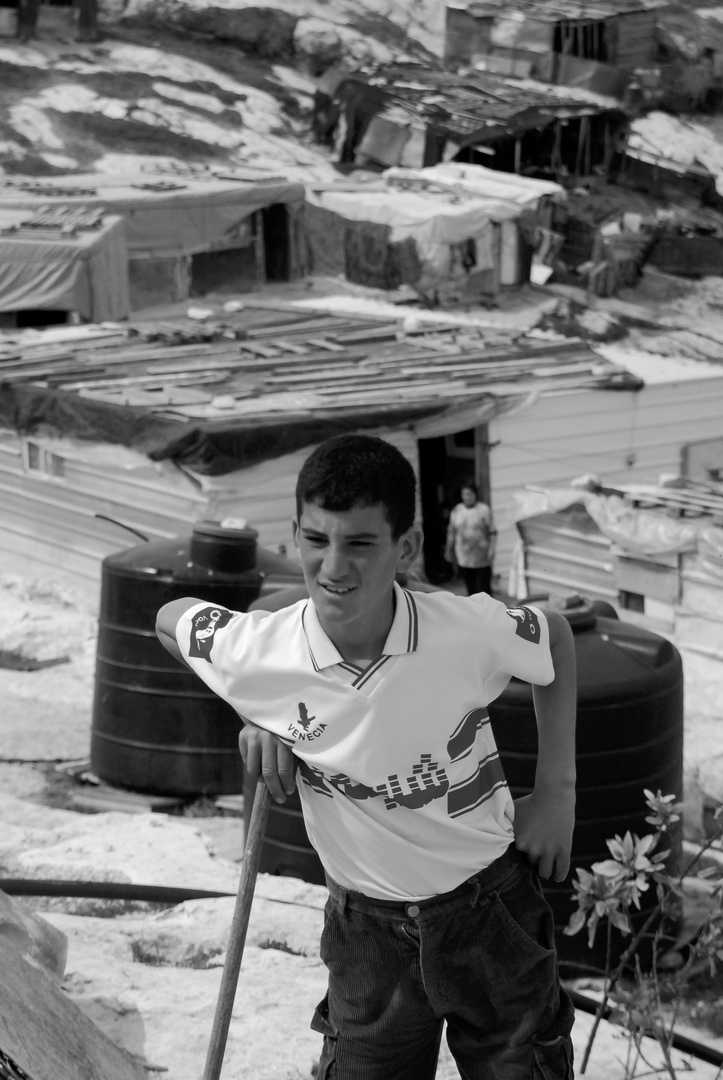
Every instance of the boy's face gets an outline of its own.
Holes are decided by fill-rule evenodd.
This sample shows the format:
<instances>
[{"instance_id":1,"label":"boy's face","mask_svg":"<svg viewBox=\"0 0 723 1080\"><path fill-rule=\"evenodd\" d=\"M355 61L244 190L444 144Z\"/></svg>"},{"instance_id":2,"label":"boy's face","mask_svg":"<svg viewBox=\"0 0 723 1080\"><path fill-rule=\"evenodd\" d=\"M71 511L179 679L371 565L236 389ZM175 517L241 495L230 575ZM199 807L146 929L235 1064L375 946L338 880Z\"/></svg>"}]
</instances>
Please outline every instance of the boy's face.
<instances>
[{"instance_id":1,"label":"boy's face","mask_svg":"<svg viewBox=\"0 0 723 1080\"><path fill-rule=\"evenodd\" d=\"M461 490L461 498L465 506L470 507L474 506L477 501L477 496L473 489L464 486Z\"/></svg>"},{"instance_id":2,"label":"boy's face","mask_svg":"<svg viewBox=\"0 0 723 1080\"><path fill-rule=\"evenodd\" d=\"M393 539L391 527L382 505L358 505L347 511L329 511L314 503L304 503L299 522L294 521L294 538L300 553L306 584L324 629L334 641L334 630L355 632L363 636L367 628L378 634L381 626L391 626L393 585L396 572L408 570L420 548L420 532L414 527L397 539Z\"/></svg>"}]
</instances>

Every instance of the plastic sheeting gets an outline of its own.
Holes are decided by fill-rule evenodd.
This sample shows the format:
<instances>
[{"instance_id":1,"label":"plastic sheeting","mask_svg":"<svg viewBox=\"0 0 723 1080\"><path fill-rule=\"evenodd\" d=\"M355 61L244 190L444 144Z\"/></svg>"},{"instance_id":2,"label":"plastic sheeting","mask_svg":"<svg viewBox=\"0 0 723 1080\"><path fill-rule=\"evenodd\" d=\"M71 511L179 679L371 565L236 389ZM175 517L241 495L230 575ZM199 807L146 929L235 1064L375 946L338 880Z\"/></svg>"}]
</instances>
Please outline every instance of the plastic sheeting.
<instances>
[{"instance_id":1,"label":"plastic sheeting","mask_svg":"<svg viewBox=\"0 0 723 1080\"><path fill-rule=\"evenodd\" d=\"M574 488L519 493L515 496L513 513L514 521L521 521L538 515L558 512L576 503L582 504L603 534L628 553L649 557L670 555L697 550L702 528L688 521L671 518L663 514L633 506L621 495L602 495Z\"/></svg>"},{"instance_id":2,"label":"plastic sheeting","mask_svg":"<svg viewBox=\"0 0 723 1080\"><path fill-rule=\"evenodd\" d=\"M171 461L200 475L218 476L311 446L333 435L358 430L409 430L415 438L431 438L487 422L503 412L526 406L532 399L527 395L492 396L484 394L460 407L446 405L441 399L439 405L402 403L395 406L359 408L353 415L325 412L303 416L243 420L224 424L216 420L188 427L139 407L115 405L45 387L18 383L3 383L0 368L0 425L28 435L40 430L61 437L130 447L154 461Z\"/></svg>"},{"instance_id":3,"label":"plastic sheeting","mask_svg":"<svg viewBox=\"0 0 723 1080\"><path fill-rule=\"evenodd\" d=\"M475 164L448 162L417 170L392 168L385 171L384 176L388 182L397 183L410 179L433 182L470 194L485 201L491 218L497 221L509 219L514 213L514 208L537 208L541 199L548 197L557 202L564 202L567 196L564 188L555 182L503 172Z\"/></svg>"},{"instance_id":4,"label":"plastic sheeting","mask_svg":"<svg viewBox=\"0 0 723 1080\"><path fill-rule=\"evenodd\" d=\"M126 318L130 312L127 253L123 220L118 217L107 217L98 229L81 231L77 235L65 236L34 235L30 230L0 235L0 311L53 310L77 312L85 319L96 322ZM0 219L5 226L10 222L17 224L28 216L26 211L15 214L4 213Z\"/></svg>"},{"instance_id":5,"label":"plastic sheeting","mask_svg":"<svg viewBox=\"0 0 723 1080\"><path fill-rule=\"evenodd\" d=\"M279 203L286 204L292 213L303 205L305 190L301 183L277 177L256 177L229 179L219 176L207 179L161 177L146 173L115 178L101 173L55 178L50 181L15 177L0 188L0 209L15 208L36 210L45 205L104 207L110 213L122 215L126 222L126 240L130 257L169 257L194 254L232 245L235 231L251 215L262 208Z\"/></svg>"}]
</instances>

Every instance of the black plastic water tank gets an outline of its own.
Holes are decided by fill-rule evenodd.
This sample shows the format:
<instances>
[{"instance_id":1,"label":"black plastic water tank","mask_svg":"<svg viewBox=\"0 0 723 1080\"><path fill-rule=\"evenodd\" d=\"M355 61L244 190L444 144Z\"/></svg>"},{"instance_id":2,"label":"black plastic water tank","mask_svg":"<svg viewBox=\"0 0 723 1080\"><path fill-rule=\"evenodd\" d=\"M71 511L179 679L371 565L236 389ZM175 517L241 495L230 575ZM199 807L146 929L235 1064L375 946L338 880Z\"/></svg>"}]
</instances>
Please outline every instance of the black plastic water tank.
<instances>
[{"instance_id":1,"label":"black plastic water tank","mask_svg":"<svg viewBox=\"0 0 723 1080\"><path fill-rule=\"evenodd\" d=\"M644 819L649 814L644 795L644 788L682 797L683 751L683 672L680 654L667 639L630 623L599 615L595 603L571 596L558 606L570 623L574 636L578 685L576 739L577 787L576 824L573 840L571 874L565 883L542 883L555 915L560 961L587 966L600 964L605 942L605 928L598 932L599 947L590 952L585 931L571 938L560 933L576 907L572 885L577 867L589 870L592 863L611 857L605 841L628 830L641 836L653 829ZM492 725L509 786L515 799L530 792L534 784L537 747L537 733L531 686L514 678L500 697L489 706ZM635 928L645 919L656 899L654 888L644 895L641 911L632 921ZM619 952L624 942L616 933L615 950Z\"/></svg>"},{"instance_id":2,"label":"black plastic water tank","mask_svg":"<svg viewBox=\"0 0 723 1080\"><path fill-rule=\"evenodd\" d=\"M264 576L259 564L256 530L245 528L226 528L213 523L196 524L190 537L140 544L103 560L90 757L91 770L104 782L142 792L186 796L239 793L243 790L243 769L238 747L239 720L234 710L210 692L190 668L174 659L159 642L154 631L157 612L167 602L190 595L242 612L259 596ZM287 561L271 556L271 564L276 571Z\"/></svg>"}]
</instances>

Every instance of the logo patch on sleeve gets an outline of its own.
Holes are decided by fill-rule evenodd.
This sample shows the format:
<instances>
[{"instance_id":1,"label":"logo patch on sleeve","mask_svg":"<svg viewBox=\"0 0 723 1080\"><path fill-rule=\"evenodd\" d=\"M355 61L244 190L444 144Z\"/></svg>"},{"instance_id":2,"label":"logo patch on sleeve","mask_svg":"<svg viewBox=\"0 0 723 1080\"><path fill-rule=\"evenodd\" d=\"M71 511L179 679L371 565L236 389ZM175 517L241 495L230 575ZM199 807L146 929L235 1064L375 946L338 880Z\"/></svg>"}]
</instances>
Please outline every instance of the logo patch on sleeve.
<instances>
[{"instance_id":1,"label":"logo patch on sleeve","mask_svg":"<svg viewBox=\"0 0 723 1080\"><path fill-rule=\"evenodd\" d=\"M540 628L539 619L533 611L525 607L507 608L507 613L515 622L515 633L526 640L537 643L540 641Z\"/></svg>"},{"instance_id":2,"label":"logo patch on sleeve","mask_svg":"<svg viewBox=\"0 0 723 1080\"><path fill-rule=\"evenodd\" d=\"M208 606L195 613L192 619L192 625L189 648L189 657L204 658L207 662L212 663L210 654L213 645L215 632L226 625L232 617L232 613L226 609L212 606Z\"/></svg>"}]
</instances>

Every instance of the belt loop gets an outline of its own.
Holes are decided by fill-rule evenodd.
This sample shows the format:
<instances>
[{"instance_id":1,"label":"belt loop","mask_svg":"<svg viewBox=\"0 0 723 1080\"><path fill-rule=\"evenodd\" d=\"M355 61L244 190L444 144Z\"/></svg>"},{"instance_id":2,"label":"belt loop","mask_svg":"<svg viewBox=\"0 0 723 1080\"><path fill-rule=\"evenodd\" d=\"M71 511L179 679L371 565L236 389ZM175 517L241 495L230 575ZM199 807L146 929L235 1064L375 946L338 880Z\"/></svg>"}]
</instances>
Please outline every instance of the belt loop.
<instances>
[{"instance_id":1,"label":"belt loop","mask_svg":"<svg viewBox=\"0 0 723 1080\"><path fill-rule=\"evenodd\" d=\"M481 886L478 880L474 882L474 891L472 897L470 901L470 907L474 907L477 903L481 892Z\"/></svg>"},{"instance_id":2,"label":"belt loop","mask_svg":"<svg viewBox=\"0 0 723 1080\"><path fill-rule=\"evenodd\" d=\"M337 903L339 912L342 916L346 914L348 894L348 890L342 886L338 886L339 892Z\"/></svg>"}]
</instances>

